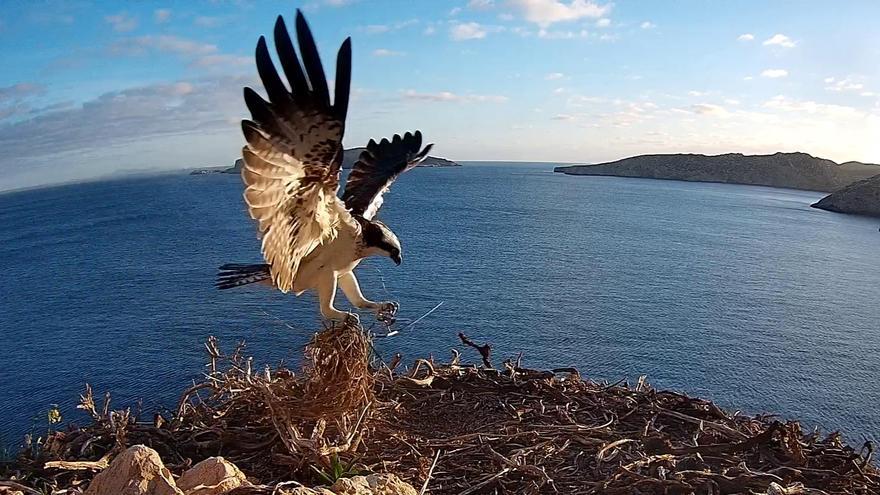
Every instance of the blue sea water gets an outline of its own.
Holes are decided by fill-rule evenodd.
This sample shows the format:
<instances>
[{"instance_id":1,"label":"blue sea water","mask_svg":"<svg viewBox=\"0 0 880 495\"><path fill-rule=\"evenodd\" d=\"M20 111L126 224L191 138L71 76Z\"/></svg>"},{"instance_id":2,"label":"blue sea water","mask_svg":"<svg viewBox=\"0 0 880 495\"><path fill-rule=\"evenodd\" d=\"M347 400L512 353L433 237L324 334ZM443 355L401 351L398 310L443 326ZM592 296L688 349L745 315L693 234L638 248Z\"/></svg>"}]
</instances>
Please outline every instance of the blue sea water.
<instances>
[{"instance_id":1,"label":"blue sea water","mask_svg":"<svg viewBox=\"0 0 880 495\"><path fill-rule=\"evenodd\" d=\"M416 318L442 302L442 307L409 330L377 343L381 354L403 353L407 360L431 354L445 360L462 330L480 342L492 342L497 360L523 352L525 365L538 368L574 365L590 378L613 380L647 374L652 384L710 398L728 407L752 413L768 411L828 429L844 428L853 440L880 436L880 235L877 220L809 209L822 193L744 186L552 174L551 164L471 164L461 168L417 169L403 176L389 193L380 216L396 231L404 244L404 263L398 268L387 258L363 262L358 274L367 297L400 301L402 318ZM73 407L86 382L99 394L112 391L115 408L142 402L144 409L173 405L178 394L204 370L203 341L216 334L227 349L243 339L258 363L296 362L304 344L318 325L313 297L294 298L258 286L219 292L212 287L216 266L228 262L260 262L259 244L241 199L241 182L235 175L175 175L86 183L0 195L0 434L11 445L51 403L59 404L67 420L84 419Z\"/></svg>"}]
</instances>

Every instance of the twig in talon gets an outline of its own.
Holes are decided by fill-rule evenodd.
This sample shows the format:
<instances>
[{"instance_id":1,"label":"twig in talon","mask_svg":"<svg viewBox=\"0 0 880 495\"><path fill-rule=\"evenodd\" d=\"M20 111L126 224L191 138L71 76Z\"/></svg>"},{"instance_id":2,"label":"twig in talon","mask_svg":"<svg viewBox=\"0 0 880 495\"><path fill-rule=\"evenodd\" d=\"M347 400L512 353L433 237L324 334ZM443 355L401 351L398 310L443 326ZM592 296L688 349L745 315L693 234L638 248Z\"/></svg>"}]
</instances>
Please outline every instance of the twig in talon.
<instances>
[{"instance_id":1,"label":"twig in talon","mask_svg":"<svg viewBox=\"0 0 880 495\"><path fill-rule=\"evenodd\" d=\"M462 342L463 343L476 349L480 354L482 358L484 364L487 368L494 369L490 361L491 349L491 345L487 343L482 346L480 346L468 338L465 334L460 332L458 335Z\"/></svg>"}]
</instances>

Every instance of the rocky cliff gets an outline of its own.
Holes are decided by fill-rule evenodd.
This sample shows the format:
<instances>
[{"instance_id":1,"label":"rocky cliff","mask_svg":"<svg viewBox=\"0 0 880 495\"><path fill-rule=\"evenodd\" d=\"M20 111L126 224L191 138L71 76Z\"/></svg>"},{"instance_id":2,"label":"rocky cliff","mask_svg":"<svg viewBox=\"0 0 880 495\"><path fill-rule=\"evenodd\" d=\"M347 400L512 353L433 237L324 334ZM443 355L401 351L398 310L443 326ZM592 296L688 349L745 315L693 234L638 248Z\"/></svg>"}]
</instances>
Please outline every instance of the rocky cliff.
<instances>
[{"instance_id":1,"label":"rocky cliff","mask_svg":"<svg viewBox=\"0 0 880 495\"><path fill-rule=\"evenodd\" d=\"M880 174L871 178L855 182L827 196L811 206L821 209L835 212L859 214L880 217Z\"/></svg>"},{"instance_id":2,"label":"rocky cliff","mask_svg":"<svg viewBox=\"0 0 880 495\"><path fill-rule=\"evenodd\" d=\"M611 162L590 165L558 166L554 171L572 175L597 175L743 184L832 192L857 181L880 174L880 165L849 162L838 164L830 160L814 157L805 153L778 153L770 155L745 155L737 153L719 155L675 154L642 155Z\"/></svg>"}]
</instances>

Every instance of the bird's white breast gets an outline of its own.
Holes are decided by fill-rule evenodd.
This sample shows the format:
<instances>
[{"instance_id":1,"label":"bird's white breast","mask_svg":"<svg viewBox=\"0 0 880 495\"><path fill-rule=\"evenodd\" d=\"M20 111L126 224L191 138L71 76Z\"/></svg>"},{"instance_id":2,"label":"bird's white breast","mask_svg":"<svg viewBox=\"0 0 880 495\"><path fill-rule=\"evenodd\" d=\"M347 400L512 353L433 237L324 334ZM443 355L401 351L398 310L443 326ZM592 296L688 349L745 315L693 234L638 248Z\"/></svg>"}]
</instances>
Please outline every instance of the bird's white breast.
<instances>
[{"instance_id":1,"label":"bird's white breast","mask_svg":"<svg viewBox=\"0 0 880 495\"><path fill-rule=\"evenodd\" d=\"M341 229L335 239L317 247L302 261L294 281L294 292L298 295L307 290L316 288L319 281L327 276L329 272L333 272L335 277L354 269L360 261L361 257L358 246L359 240L358 230L352 228Z\"/></svg>"}]
</instances>

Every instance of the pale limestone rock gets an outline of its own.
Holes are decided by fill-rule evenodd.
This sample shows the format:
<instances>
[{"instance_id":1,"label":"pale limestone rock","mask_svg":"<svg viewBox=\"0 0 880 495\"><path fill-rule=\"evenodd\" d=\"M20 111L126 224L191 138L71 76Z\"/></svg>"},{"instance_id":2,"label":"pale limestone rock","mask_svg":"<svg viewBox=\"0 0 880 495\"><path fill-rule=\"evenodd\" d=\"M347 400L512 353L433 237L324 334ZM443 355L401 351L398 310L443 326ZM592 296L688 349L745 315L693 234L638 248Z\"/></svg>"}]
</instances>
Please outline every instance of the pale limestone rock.
<instances>
[{"instance_id":1,"label":"pale limestone rock","mask_svg":"<svg viewBox=\"0 0 880 495\"><path fill-rule=\"evenodd\" d=\"M182 491L177 488L170 472L164 465L156 451L143 445L136 445L129 448L114 459L110 464L108 468L97 474L85 491L83 495L183 495Z\"/></svg>"},{"instance_id":2,"label":"pale limestone rock","mask_svg":"<svg viewBox=\"0 0 880 495\"><path fill-rule=\"evenodd\" d=\"M177 481L177 487L187 495L220 495L240 486L248 484L246 477L234 464L221 457L212 457L198 463L185 472Z\"/></svg>"},{"instance_id":3,"label":"pale limestone rock","mask_svg":"<svg viewBox=\"0 0 880 495\"><path fill-rule=\"evenodd\" d=\"M334 493L338 495L418 495L418 492L409 484L401 480L394 474L381 475L374 474L366 476L358 476L340 479L329 489Z\"/></svg>"}]
</instances>

